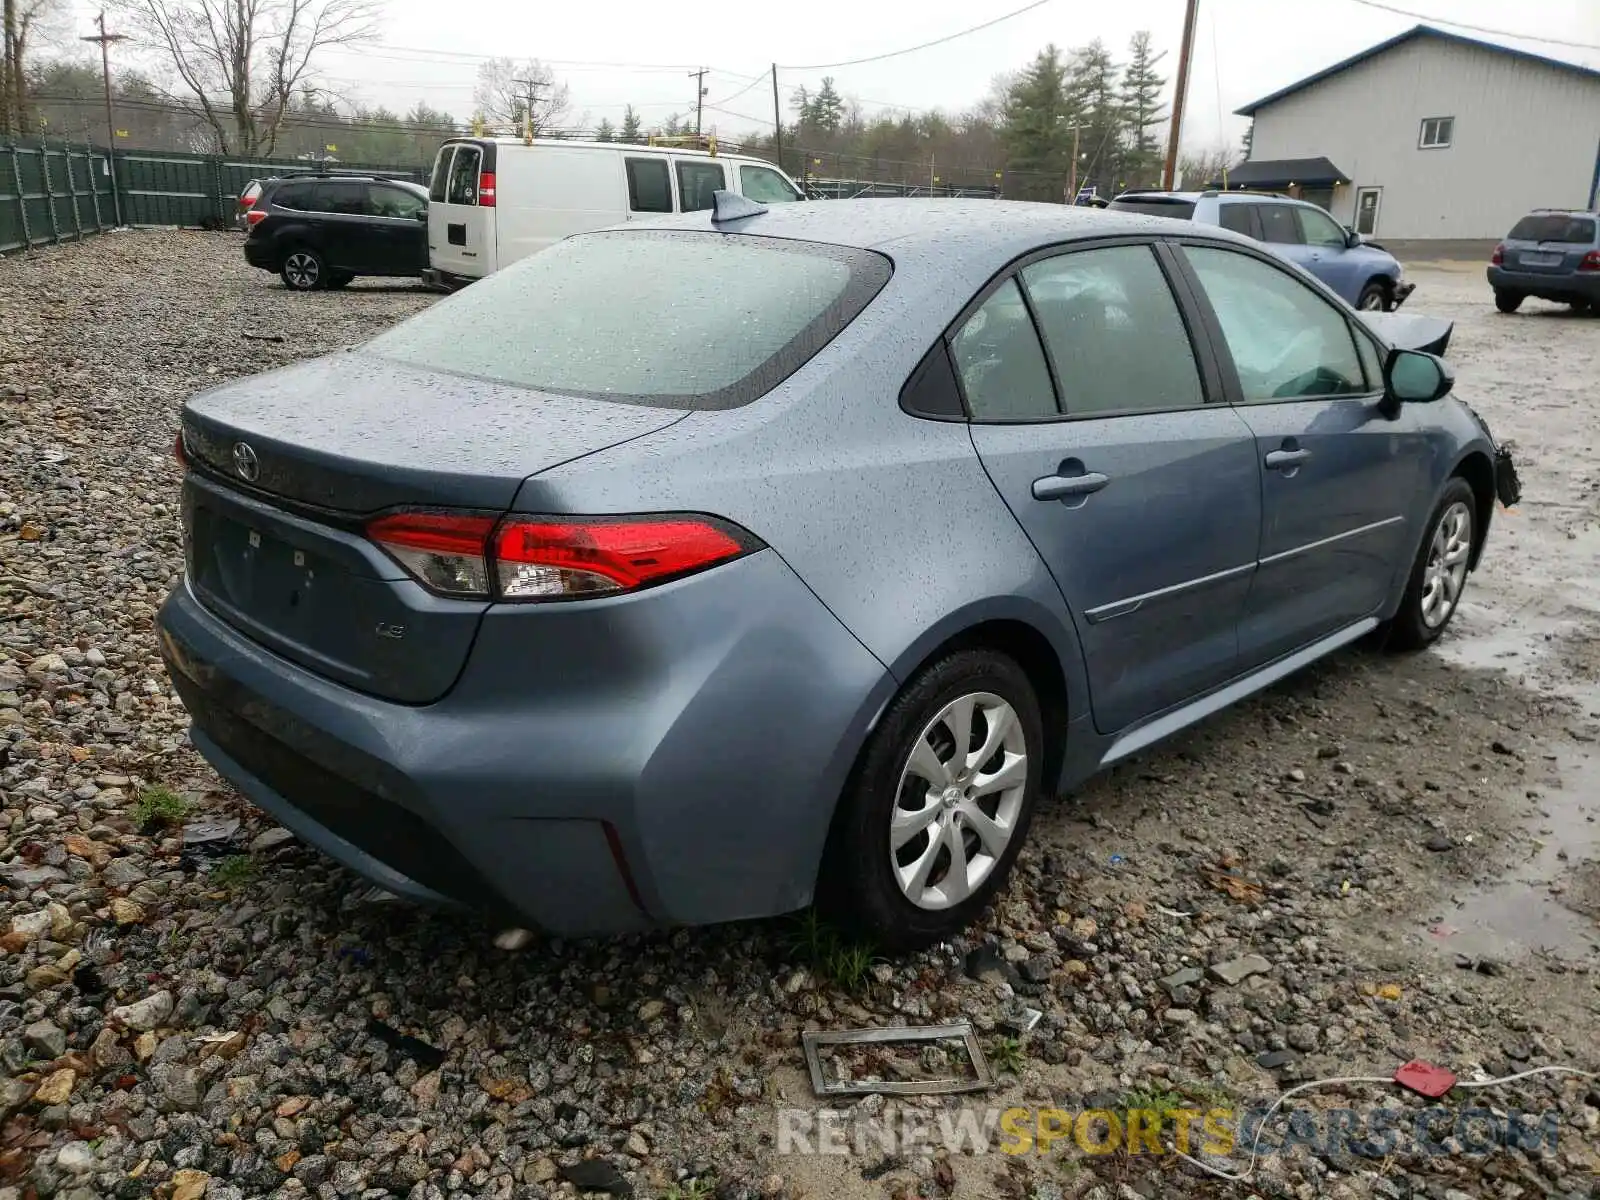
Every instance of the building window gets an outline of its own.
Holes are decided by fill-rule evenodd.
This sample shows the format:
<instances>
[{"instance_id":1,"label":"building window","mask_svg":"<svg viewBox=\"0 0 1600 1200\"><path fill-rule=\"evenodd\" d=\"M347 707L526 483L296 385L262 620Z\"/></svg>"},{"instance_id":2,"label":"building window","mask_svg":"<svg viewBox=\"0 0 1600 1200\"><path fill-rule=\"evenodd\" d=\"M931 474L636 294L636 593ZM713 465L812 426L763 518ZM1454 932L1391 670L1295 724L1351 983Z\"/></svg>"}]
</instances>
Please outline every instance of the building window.
<instances>
[{"instance_id":1,"label":"building window","mask_svg":"<svg viewBox=\"0 0 1600 1200\"><path fill-rule=\"evenodd\" d=\"M1434 117L1422 119L1419 143L1419 148L1427 149L1436 148L1447 148L1452 144L1454 117Z\"/></svg>"}]
</instances>

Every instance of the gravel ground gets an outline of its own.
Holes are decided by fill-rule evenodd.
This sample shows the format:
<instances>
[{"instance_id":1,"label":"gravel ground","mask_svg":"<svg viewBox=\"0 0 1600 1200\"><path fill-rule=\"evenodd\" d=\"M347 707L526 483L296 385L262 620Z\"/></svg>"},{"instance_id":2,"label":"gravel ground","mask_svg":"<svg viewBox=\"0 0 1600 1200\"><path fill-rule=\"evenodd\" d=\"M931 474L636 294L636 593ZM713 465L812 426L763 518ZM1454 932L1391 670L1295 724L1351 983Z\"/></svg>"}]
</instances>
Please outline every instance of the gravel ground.
<instances>
[{"instance_id":1,"label":"gravel ground","mask_svg":"<svg viewBox=\"0 0 1600 1200\"><path fill-rule=\"evenodd\" d=\"M431 301L415 287L358 284L345 293L299 297L242 264L232 236L139 232L0 261L0 1092L0 1197L553 1196L594 1189L652 1197L1157 1197L1236 1192L1167 1155L780 1154L779 1108L821 1109L804 1075L798 1032L969 1017L999 1074L981 1105L1123 1106L1136 1096L1208 1107L1250 1104L1313 1077L1386 1074L1413 1055L1494 1077L1552 1062L1600 1070L1600 841L1591 804L1600 672L1597 386L1600 324L1531 302L1521 317L1496 316L1476 266L1418 269L1414 308L1455 317L1459 391L1521 448L1527 500L1499 523L1454 632L1436 651L1401 660L1354 648L1045 809L1012 886L982 927L958 944L894 963L851 952L803 918L498 953L484 927L388 903L239 801L195 755L153 645L152 616L178 569L176 406L199 386L352 343ZM1483 1155L1302 1147L1262 1160L1252 1187L1259 1196L1593 1195L1600 1087L1549 1075L1495 1090L1493 1106L1559 1113L1558 1149ZM1349 1084L1304 1106L1406 1104L1394 1089ZM849 1115L887 1116L952 1107L953 1101L865 1099ZM1043 1013L1030 1033L1010 1032L1020 1005Z\"/></svg>"}]
</instances>

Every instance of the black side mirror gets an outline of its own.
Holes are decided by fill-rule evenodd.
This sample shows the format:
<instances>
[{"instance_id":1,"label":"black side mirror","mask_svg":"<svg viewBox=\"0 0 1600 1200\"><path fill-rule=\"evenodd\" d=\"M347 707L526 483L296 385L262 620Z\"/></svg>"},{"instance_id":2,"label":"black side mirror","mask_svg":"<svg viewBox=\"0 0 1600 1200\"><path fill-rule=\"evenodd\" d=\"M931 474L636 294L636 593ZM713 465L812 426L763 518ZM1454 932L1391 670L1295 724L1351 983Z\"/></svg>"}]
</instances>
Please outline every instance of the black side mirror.
<instances>
[{"instance_id":1,"label":"black side mirror","mask_svg":"<svg viewBox=\"0 0 1600 1200\"><path fill-rule=\"evenodd\" d=\"M1346 236L1346 247L1352 249L1362 245L1364 241L1364 236L1347 225L1345 228Z\"/></svg>"},{"instance_id":2,"label":"black side mirror","mask_svg":"<svg viewBox=\"0 0 1600 1200\"><path fill-rule=\"evenodd\" d=\"M1396 349L1390 351L1384 369L1386 399L1395 405L1406 402L1431 402L1441 399L1452 391L1454 380L1453 370L1442 358L1421 351Z\"/></svg>"}]
</instances>

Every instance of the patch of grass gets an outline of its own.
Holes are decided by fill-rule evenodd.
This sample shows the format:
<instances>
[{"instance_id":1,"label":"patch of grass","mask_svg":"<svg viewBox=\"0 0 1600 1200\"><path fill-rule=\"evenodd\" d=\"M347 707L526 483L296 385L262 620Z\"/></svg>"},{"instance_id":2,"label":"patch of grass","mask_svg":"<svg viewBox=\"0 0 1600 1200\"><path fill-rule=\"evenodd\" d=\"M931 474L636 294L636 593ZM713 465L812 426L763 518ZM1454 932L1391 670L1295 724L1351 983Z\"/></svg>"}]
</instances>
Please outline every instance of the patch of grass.
<instances>
[{"instance_id":1,"label":"patch of grass","mask_svg":"<svg viewBox=\"0 0 1600 1200\"><path fill-rule=\"evenodd\" d=\"M1007 1071L1014 1075L1020 1075L1025 1065L1026 1053L1019 1037L1003 1036L994 1040L989 1049L988 1056L990 1063L996 1068Z\"/></svg>"},{"instance_id":2,"label":"patch of grass","mask_svg":"<svg viewBox=\"0 0 1600 1200\"><path fill-rule=\"evenodd\" d=\"M794 920L785 939L786 948L791 955L805 965L820 982L829 983L849 993L857 993L865 987L870 977L871 967L881 960L874 955L870 946L845 940L813 910L807 910Z\"/></svg>"},{"instance_id":3,"label":"patch of grass","mask_svg":"<svg viewBox=\"0 0 1600 1200\"><path fill-rule=\"evenodd\" d=\"M1182 1096L1213 1108L1226 1107L1233 1103L1233 1097L1228 1090L1208 1081L1196 1081L1180 1084L1177 1089Z\"/></svg>"},{"instance_id":4,"label":"patch of grass","mask_svg":"<svg viewBox=\"0 0 1600 1200\"><path fill-rule=\"evenodd\" d=\"M190 810L190 803L170 789L157 785L142 789L133 808L134 821L141 827L153 825L171 826L182 822Z\"/></svg>"},{"instance_id":5,"label":"patch of grass","mask_svg":"<svg viewBox=\"0 0 1600 1200\"><path fill-rule=\"evenodd\" d=\"M211 879L218 885L231 890L245 885L255 878L256 864L249 855L232 855L219 860L210 873Z\"/></svg>"},{"instance_id":6,"label":"patch of grass","mask_svg":"<svg viewBox=\"0 0 1600 1200\"><path fill-rule=\"evenodd\" d=\"M705 1200L715 1194L715 1180L709 1177L687 1179L672 1185L662 1194L660 1200Z\"/></svg>"},{"instance_id":7,"label":"patch of grass","mask_svg":"<svg viewBox=\"0 0 1600 1200\"><path fill-rule=\"evenodd\" d=\"M1186 1107L1183 1097L1177 1092L1166 1088L1153 1085L1145 1085L1131 1090L1123 1096L1123 1106L1124 1110L1138 1110L1162 1113L1172 1110Z\"/></svg>"}]
</instances>

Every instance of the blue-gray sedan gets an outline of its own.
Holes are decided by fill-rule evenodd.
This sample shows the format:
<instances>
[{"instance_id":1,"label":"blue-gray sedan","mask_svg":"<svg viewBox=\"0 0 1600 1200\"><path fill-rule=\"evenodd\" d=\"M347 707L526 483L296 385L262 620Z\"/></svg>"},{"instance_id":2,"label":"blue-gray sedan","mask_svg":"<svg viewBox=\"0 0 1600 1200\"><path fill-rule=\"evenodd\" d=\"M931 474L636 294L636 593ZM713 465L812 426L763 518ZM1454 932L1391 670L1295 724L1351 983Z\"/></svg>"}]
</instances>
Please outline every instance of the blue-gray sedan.
<instances>
[{"instance_id":1,"label":"blue-gray sedan","mask_svg":"<svg viewBox=\"0 0 1600 1200\"><path fill-rule=\"evenodd\" d=\"M868 200L762 207L722 194L714 211L574 237L488 278L360 347L197 395L182 412L186 574L159 617L161 644L199 749L228 781L306 840L391 891L573 935L773 915L813 903L888 949L944 939L975 917L1006 879L1039 801L1381 626L1394 646L1419 647L1440 636L1477 564L1496 501L1516 499L1510 457L1450 391L1450 370L1381 314L1362 314L1244 237L1155 218L1002 202Z\"/></svg>"}]
</instances>

